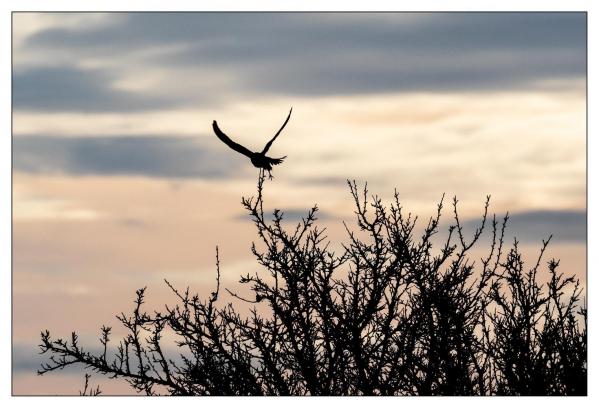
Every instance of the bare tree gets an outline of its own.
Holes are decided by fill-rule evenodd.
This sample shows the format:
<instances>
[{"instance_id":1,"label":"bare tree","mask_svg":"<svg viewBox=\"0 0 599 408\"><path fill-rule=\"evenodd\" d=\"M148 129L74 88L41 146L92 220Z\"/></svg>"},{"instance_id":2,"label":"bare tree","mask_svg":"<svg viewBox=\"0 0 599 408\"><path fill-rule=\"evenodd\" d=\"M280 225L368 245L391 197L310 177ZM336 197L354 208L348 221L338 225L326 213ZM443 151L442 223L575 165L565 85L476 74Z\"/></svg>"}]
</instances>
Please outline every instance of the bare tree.
<instances>
[{"instance_id":1,"label":"bare tree","mask_svg":"<svg viewBox=\"0 0 599 408\"><path fill-rule=\"evenodd\" d=\"M283 226L283 212L275 210L270 221L263 211L264 173L260 175L256 197L241 200L257 229L258 239L251 249L263 272L242 276L240 282L248 286L253 296L248 299L228 290L228 294L249 304L249 317L243 317L230 303L222 308L215 304L221 295L218 247L216 254L216 290L206 299L178 289L166 282L178 299L178 304L150 314L142 310L146 289L138 289L133 313L117 316L129 333L109 357L108 347L111 328L102 327L100 340L103 351L97 355L83 350L74 332L69 340L53 339L48 331L42 332L41 352L50 354L39 375L77 363L113 378L123 377L136 391L148 394L197 395L586 395L586 306L580 303L582 288L577 281L558 272L559 261L548 261L549 282L540 282L538 276L548 241L544 241L536 265L525 271L517 240L507 251L504 239L508 217L489 219L487 198L479 227L468 238L459 217L457 199L452 200L453 221L439 248L433 244L439 233L443 199L420 235L416 228L417 218L403 212L397 192L390 207L375 196L369 200L366 186L360 190L355 182L347 182L356 207L356 232L346 225L348 239L339 255L330 249L325 232L316 225L318 209L315 205L291 231ZM490 245L486 258L471 260L471 251L489 224ZM177 358L169 357L162 338L165 329L176 333ZM256 304L266 304L268 312L258 313Z\"/></svg>"}]
</instances>

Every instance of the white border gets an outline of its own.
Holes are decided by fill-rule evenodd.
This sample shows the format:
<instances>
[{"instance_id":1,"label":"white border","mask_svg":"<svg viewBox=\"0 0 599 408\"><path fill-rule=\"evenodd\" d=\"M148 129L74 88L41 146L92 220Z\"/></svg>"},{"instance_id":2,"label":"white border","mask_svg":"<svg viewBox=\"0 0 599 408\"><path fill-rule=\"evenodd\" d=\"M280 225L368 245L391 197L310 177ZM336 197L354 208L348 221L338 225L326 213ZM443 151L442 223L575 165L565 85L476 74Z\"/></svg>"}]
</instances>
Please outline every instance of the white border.
<instances>
[{"instance_id":1,"label":"white border","mask_svg":"<svg viewBox=\"0 0 599 408\"><path fill-rule=\"evenodd\" d=\"M2 70L0 75L2 94L0 101L2 115L0 145L1 190L0 211L2 223L0 230L0 296L2 312L2 331L4 335L0 337L0 348L3 357L0 375L0 406L27 406L31 404L47 406L79 406L83 401L77 397L11 397L10 333L11 329L11 283L10 278L11 262L11 209L9 200L11 189L10 167L11 151L10 124L11 102L10 98L11 80L10 52L11 26L11 11L192 11L398 11L588 11L589 60L588 129L588 232L589 261L588 266L588 292L593 293L595 289L594 274L598 264L598 254L592 248L598 248L597 229L597 188L593 186L597 179L597 165L592 164L597 152L597 128L592 109L596 106L597 85L592 73L597 71L597 48L592 39L599 38L598 26L599 20L596 16L597 2L585 1L554 1L508 0L489 2L471 0L467 1L425 0L408 2L371 0L367 2L354 0L334 1L263 0L259 1L227 0L206 4L200 1L114 0L96 1L55 0L51 2L39 0L6 0L1 3L0 25L2 32L0 39ZM564 403L586 406L597 406L597 391L593 386L597 381L597 361L595 328L597 324L594 299L592 294L588 299L589 311L589 398L542 397L542 402L538 397L474 398L445 397L441 400L429 397L403 398L399 399L379 397L375 400L346 397L305 399L301 398L244 398L218 397L204 398L200 401L195 398L150 398L118 397L86 399L85 403L91 406L102 406L108 403L140 403L151 406L174 404L181 406L204 404L219 406L225 405L278 406L283 403L290 406L321 405L336 403L352 406L361 406L365 404L433 406L440 403L447 405L472 406L482 404L492 406L541 404L563 408Z\"/></svg>"}]
</instances>

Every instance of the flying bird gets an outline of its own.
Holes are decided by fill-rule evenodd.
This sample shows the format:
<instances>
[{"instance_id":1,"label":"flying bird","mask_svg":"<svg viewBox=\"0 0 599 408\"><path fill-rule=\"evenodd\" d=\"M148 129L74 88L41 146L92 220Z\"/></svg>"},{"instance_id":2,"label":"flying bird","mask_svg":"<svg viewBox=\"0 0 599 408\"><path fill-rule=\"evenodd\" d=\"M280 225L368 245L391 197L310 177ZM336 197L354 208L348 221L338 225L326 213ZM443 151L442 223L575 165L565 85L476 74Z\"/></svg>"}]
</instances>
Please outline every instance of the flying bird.
<instances>
[{"instance_id":1,"label":"flying bird","mask_svg":"<svg viewBox=\"0 0 599 408\"><path fill-rule=\"evenodd\" d=\"M220 130L216 121L214 119L212 126L217 137L229 147L234 150L250 158L252 164L257 168L268 171L270 180L273 178L271 174L272 166L280 164L288 156L284 156L279 158L273 158L266 156L266 154L275 140L286 126L290 118L292 111L292 107L285 121L281 127L268 143L266 144L261 152L253 152L241 145L235 142Z\"/></svg>"}]
</instances>

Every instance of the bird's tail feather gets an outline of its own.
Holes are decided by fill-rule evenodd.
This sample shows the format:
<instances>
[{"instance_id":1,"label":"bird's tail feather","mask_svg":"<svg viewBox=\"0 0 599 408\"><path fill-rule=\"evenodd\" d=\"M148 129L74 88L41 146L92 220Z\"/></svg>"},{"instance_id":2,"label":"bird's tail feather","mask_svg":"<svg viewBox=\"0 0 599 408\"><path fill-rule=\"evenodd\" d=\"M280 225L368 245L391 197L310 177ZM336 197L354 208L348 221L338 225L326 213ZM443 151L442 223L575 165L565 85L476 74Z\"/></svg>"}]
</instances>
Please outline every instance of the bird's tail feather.
<instances>
[{"instance_id":1,"label":"bird's tail feather","mask_svg":"<svg viewBox=\"0 0 599 408\"><path fill-rule=\"evenodd\" d=\"M273 158L267 157L268 161L270 165L277 165L282 163L283 161L287 156L283 156L285 157L277 158Z\"/></svg>"}]
</instances>

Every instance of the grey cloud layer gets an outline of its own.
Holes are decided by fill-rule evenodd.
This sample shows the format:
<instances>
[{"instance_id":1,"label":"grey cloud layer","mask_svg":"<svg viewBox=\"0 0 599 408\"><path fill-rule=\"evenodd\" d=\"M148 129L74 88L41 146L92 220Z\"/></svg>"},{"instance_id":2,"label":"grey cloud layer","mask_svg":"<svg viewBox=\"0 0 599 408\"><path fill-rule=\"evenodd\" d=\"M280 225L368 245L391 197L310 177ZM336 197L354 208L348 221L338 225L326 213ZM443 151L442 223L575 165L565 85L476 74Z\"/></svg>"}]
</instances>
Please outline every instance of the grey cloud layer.
<instances>
[{"instance_id":1,"label":"grey cloud layer","mask_svg":"<svg viewBox=\"0 0 599 408\"><path fill-rule=\"evenodd\" d=\"M586 211L582 210L532 210L510 214L506 232L506 241L509 245L514 237L523 242L537 242L540 244L542 239L548 239L551 234L553 242L586 242ZM472 220L465 223L466 228L473 233L475 228L480 227L480 220Z\"/></svg>"},{"instance_id":2,"label":"grey cloud layer","mask_svg":"<svg viewBox=\"0 0 599 408\"><path fill-rule=\"evenodd\" d=\"M83 70L70 67L38 67L13 74L13 102L15 107L31 110L56 111L107 112L116 111L140 111L172 105L172 103L167 103L165 98L147 98L120 90L111 89L112 78L102 71L94 70Z\"/></svg>"},{"instance_id":3,"label":"grey cloud layer","mask_svg":"<svg viewBox=\"0 0 599 408\"><path fill-rule=\"evenodd\" d=\"M512 234L522 240L535 240L539 243L541 239L546 239L552 234L554 240L560 242L573 241L582 242L586 242L586 211L582 210L539 210L512 214L510 223Z\"/></svg>"},{"instance_id":4,"label":"grey cloud layer","mask_svg":"<svg viewBox=\"0 0 599 408\"><path fill-rule=\"evenodd\" d=\"M136 175L152 177L177 178L188 178L192 177L213 178L225 177L236 171L242 162L232 155L211 151L197 142L197 138L156 136L114 137L77 138L42 136L31 136L13 138L14 153L13 158L13 166L15 170L31 173L38 173L84 175Z\"/></svg>"},{"instance_id":5,"label":"grey cloud layer","mask_svg":"<svg viewBox=\"0 0 599 408\"><path fill-rule=\"evenodd\" d=\"M315 52L327 51L341 53L347 50L361 50L374 47L383 51L395 48L426 51L477 50L492 48L512 50L573 48L585 50L586 16L582 13L434 13L426 14L394 13L376 14L336 13L332 14L308 13L129 13L126 19L118 19L115 25L91 29L50 29L40 32L29 38L28 46L82 48L98 47L106 51L127 50L159 44L185 43L204 47L210 50L210 56L231 59L257 59L294 54L298 51Z\"/></svg>"},{"instance_id":6,"label":"grey cloud layer","mask_svg":"<svg viewBox=\"0 0 599 408\"><path fill-rule=\"evenodd\" d=\"M174 69L172 81L188 81L192 90L201 89L211 72L232 78L215 96L233 95L237 98L255 94L326 95L398 91L414 91L481 90L529 87L542 80L584 78L586 66L586 16L582 13L453 13L433 14L197 13L132 13L115 19L113 25L75 30L71 28L43 30L27 39L23 47L32 52L70 52L77 57L109 58L119 67L128 68L132 53L163 47L163 52L140 57L144 66L157 66ZM75 70L72 64L61 72L44 70L15 74L15 108L80 110L85 109L131 109L136 104L141 109L168 103L169 83L164 83L164 99L128 99L122 91L110 90L110 78L103 78L102 89L98 89L98 74ZM198 76L178 77L176 69L198 70ZM54 77L62 85L61 101L54 100L58 89Z\"/></svg>"},{"instance_id":7,"label":"grey cloud layer","mask_svg":"<svg viewBox=\"0 0 599 408\"><path fill-rule=\"evenodd\" d=\"M283 209L279 209L283 222L288 222L297 223L306 220L309 212L308 208L304 209L294 208L287 208ZM316 213L316 220L328 220L336 218L330 213L319 209ZM244 214L237 215L234 219L242 221L249 221L253 218L248 214ZM274 219L273 210L264 209L266 215L265 218L268 219Z\"/></svg>"}]
</instances>

